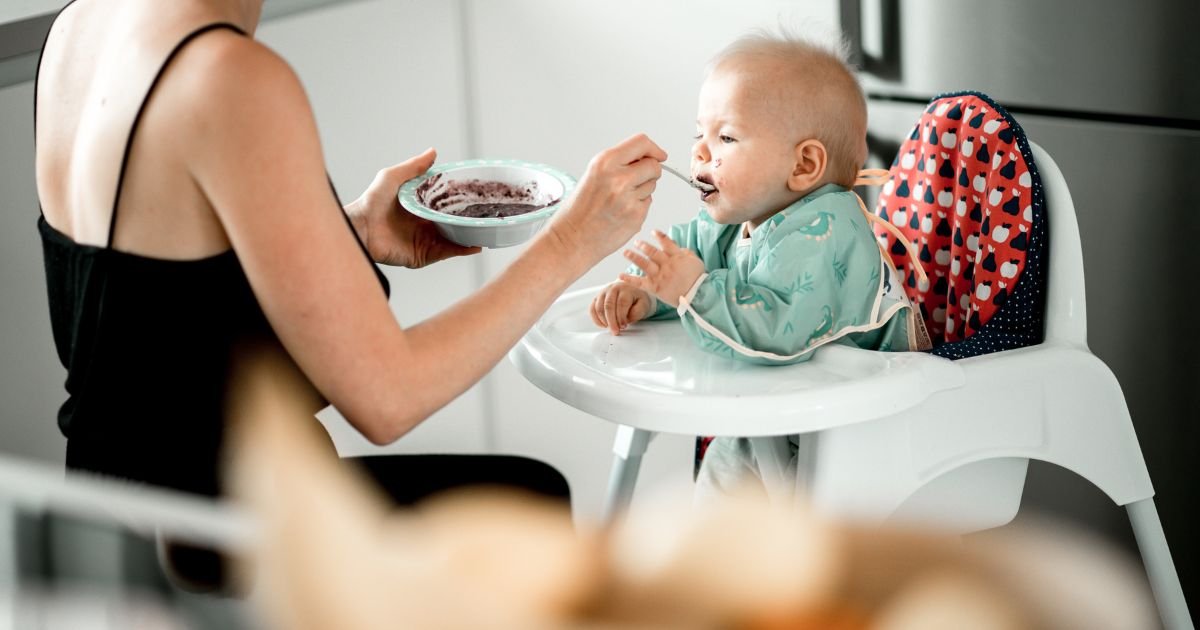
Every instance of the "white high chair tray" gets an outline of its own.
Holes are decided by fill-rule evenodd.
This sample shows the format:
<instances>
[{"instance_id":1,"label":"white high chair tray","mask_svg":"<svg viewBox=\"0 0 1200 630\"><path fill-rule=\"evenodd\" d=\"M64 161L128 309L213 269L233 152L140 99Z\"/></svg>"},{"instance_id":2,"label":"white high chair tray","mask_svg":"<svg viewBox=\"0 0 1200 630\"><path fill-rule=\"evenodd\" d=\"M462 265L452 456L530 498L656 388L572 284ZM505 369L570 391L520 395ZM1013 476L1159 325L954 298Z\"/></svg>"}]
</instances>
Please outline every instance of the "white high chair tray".
<instances>
[{"instance_id":1,"label":"white high chair tray","mask_svg":"<svg viewBox=\"0 0 1200 630\"><path fill-rule=\"evenodd\" d=\"M642 321L615 336L593 324L587 309L599 286L564 294L508 355L524 377L548 394L587 413L620 424L656 432L753 437L813 431L892 415L917 405L936 392L962 386L965 380L961 368L947 359L916 352L893 353L863 350L835 343L820 348L809 362L786 366L756 365L704 352L691 341L678 321Z\"/></svg>"}]
</instances>

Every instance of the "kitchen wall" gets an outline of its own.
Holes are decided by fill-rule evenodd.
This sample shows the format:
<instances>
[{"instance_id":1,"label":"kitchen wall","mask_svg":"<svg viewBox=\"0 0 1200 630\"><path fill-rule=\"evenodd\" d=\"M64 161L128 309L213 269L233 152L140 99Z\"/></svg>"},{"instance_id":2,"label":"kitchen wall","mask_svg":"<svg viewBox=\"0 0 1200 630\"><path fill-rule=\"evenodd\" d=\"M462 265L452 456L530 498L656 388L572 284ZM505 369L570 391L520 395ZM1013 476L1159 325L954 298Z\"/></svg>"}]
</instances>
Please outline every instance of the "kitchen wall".
<instances>
[{"instance_id":1,"label":"kitchen wall","mask_svg":"<svg viewBox=\"0 0 1200 630\"><path fill-rule=\"evenodd\" d=\"M59 463L64 459L65 445L55 423L57 410L62 401L64 373L53 349L40 245L35 225L38 209L33 166L32 81L0 89L0 402L0 451Z\"/></svg>"}]
</instances>

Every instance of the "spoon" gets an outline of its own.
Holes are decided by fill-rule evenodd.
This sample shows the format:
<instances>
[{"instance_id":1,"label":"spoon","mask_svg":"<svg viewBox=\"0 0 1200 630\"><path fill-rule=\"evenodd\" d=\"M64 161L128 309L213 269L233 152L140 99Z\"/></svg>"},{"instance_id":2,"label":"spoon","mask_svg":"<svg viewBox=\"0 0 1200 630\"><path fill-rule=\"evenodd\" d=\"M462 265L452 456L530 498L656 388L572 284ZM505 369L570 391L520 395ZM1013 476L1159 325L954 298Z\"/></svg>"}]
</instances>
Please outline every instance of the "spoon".
<instances>
[{"instance_id":1,"label":"spoon","mask_svg":"<svg viewBox=\"0 0 1200 630\"><path fill-rule=\"evenodd\" d=\"M661 167L666 171L674 175L693 187L703 192L710 192L716 190L715 186L706 183L684 175L679 171L665 164L661 164Z\"/></svg>"}]
</instances>

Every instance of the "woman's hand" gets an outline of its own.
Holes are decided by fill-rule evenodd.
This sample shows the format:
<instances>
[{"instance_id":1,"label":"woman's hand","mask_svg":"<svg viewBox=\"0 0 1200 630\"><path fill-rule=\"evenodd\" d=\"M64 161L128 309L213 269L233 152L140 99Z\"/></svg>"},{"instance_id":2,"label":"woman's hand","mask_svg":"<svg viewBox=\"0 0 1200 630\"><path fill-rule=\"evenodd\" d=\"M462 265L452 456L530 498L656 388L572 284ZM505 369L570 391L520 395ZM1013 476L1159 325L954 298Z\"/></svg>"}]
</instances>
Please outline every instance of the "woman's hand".
<instances>
[{"instance_id":1,"label":"woman's hand","mask_svg":"<svg viewBox=\"0 0 1200 630\"><path fill-rule=\"evenodd\" d=\"M659 244L659 248L639 240L634 243L636 250L632 249L624 251L624 256L645 273L644 277L625 273L620 274L620 280L649 293L673 307L678 307L680 298L686 294L705 271L704 263L692 250L680 247L665 234L655 229L653 235Z\"/></svg>"},{"instance_id":2,"label":"woman's hand","mask_svg":"<svg viewBox=\"0 0 1200 630\"><path fill-rule=\"evenodd\" d=\"M590 309L591 318L597 326L608 329L613 335L617 335L630 324L649 317L654 312L655 300L652 295L625 282L614 282L603 288L592 301Z\"/></svg>"},{"instance_id":3,"label":"woman's hand","mask_svg":"<svg viewBox=\"0 0 1200 630\"><path fill-rule=\"evenodd\" d=\"M437 153L431 148L422 153L394 166L379 171L374 180L363 194L345 209L372 259L383 264L413 268L420 268L447 258L478 253L480 248L462 246L446 240L438 231L432 222L414 215L401 208L398 199L398 190L403 183L424 173L433 164Z\"/></svg>"},{"instance_id":4,"label":"woman's hand","mask_svg":"<svg viewBox=\"0 0 1200 630\"><path fill-rule=\"evenodd\" d=\"M640 228L645 219L657 181L662 172L660 164L668 155L644 134L638 134L609 149L601 152L592 159L568 207L558 213L548 231L562 243L569 255L582 256L588 268L627 242Z\"/></svg>"}]
</instances>

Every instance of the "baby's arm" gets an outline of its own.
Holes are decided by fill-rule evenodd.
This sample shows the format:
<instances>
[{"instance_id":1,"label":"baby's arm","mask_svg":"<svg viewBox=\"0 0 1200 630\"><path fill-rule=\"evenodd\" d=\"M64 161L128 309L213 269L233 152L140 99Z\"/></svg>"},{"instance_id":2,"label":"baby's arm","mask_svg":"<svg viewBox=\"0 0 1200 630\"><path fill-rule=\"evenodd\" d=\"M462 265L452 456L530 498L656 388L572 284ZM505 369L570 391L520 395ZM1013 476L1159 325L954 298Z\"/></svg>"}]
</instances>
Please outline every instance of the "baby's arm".
<instances>
[{"instance_id":1,"label":"baby's arm","mask_svg":"<svg viewBox=\"0 0 1200 630\"><path fill-rule=\"evenodd\" d=\"M620 279L602 288L590 305L590 314L593 321L598 327L607 328L613 335L617 335L629 325L643 319L671 319L679 317L675 306L664 302L635 283ZM670 229L671 237L681 243L690 243L696 240L695 220L685 224L674 225ZM642 275L642 270L634 263L624 272L630 277Z\"/></svg>"},{"instance_id":2,"label":"baby's arm","mask_svg":"<svg viewBox=\"0 0 1200 630\"><path fill-rule=\"evenodd\" d=\"M811 349L819 345L833 333L841 302L832 249L828 242L806 239L801 235L789 235L760 257L760 262L746 275L735 269L711 269L706 273L690 261L686 251L667 243L657 253L638 248L646 254L646 277L636 281L663 301L677 305L687 332L701 347L727 356L758 363L796 363L812 357Z\"/></svg>"}]
</instances>

